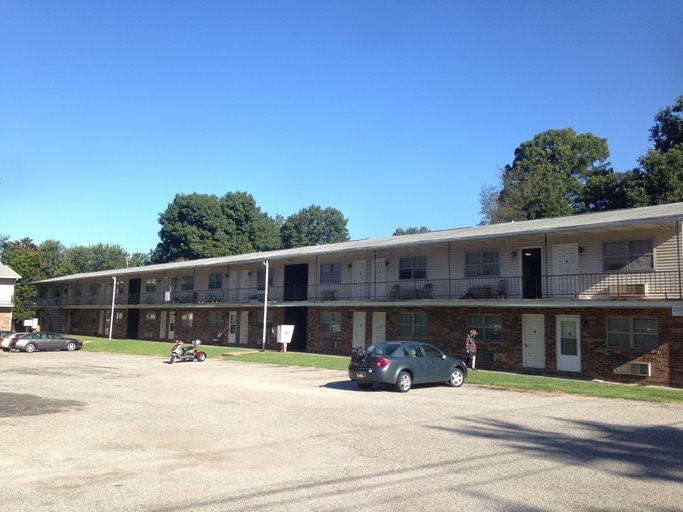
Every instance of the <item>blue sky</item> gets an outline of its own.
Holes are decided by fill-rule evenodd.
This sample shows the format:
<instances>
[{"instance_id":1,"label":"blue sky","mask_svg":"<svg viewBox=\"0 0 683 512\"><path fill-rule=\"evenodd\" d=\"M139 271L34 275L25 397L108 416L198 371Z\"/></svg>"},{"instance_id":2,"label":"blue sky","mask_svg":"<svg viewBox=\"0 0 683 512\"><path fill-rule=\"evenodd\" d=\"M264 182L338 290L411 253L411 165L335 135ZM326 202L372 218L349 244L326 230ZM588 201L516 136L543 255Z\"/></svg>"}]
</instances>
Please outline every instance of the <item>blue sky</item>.
<instances>
[{"instance_id":1,"label":"blue sky","mask_svg":"<svg viewBox=\"0 0 683 512\"><path fill-rule=\"evenodd\" d=\"M345 214L352 239L388 236L398 227L425 226L433 230L475 225L481 220L479 194L483 184L498 184L498 168L512 161L516 146L544 130L570 127L608 139L614 169L631 169L652 144L648 139L656 112L683 94L683 4L680 0L620 1L282 1L62 1L0 0L0 186L4 206L0 213L0 235L42 241L55 238L65 245L119 244L130 252L147 252L158 244L158 218L177 193L206 193L221 196L230 191L249 191L264 212L287 216L311 205L337 208Z\"/></svg>"}]
</instances>

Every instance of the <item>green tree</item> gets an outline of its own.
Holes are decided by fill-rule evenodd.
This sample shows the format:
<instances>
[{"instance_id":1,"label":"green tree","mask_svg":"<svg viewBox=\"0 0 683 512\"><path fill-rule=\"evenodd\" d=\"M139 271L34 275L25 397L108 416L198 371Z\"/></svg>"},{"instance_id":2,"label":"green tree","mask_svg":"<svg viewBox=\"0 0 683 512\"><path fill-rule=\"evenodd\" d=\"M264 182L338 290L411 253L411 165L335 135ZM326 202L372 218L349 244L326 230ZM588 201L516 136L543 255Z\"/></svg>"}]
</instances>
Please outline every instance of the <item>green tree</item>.
<instances>
[{"instance_id":1,"label":"green tree","mask_svg":"<svg viewBox=\"0 0 683 512\"><path fill-rule=\"evenodd\" d=\"M562 216L590 210L583 197L584 188L591 177L595 177L608 170L609 151L607 141L590 133L578 134L571 128L557 130L548 130L523 143L515 150L513 163L505 166L501 172L501 187L492 189L485 186L480 194L481 211L486 217L484 223L492 223Z\"/></svg>"},{"instance_id":2,"label":"green tree","mask_svg":"<svg viewBox=\"0 0 683 512\"><path fill-rule=\"evenodd\" d=\"M22 277L15 283L13 319L15 329L20 330L24 320L34 318L36 314L34 303L36 291L35 287L29 283L46 278L45 266L42 260L42 252L29 237L18 241L6 242L2 256L2 263L8 265Z\"/></svg>"},{"instance_id":3,"label":"green tree","mask_svg":"<svg viewBox=\"0 0 683 512\"><path fill-rule=\"evenodd\" d=\"M66 249L62 243L56 240L49 239L38 245L38 249L42 252L42 260L45 267L45 272L48 279L65 275L63 268L64 256Z\"/></svg>"},{"instance_id":4,"label":"green tree","mask_svg":"<svg viewBox=\"0 0 683 512\"><path fill-rule=\"evenodd\" d=\"M650 131L650 139L654 144L654 148L649 149L645 155L639 158L640 167L630 172L624 179L623 186L630 200L630 206L639 206L665 204L683 201L683 96L679 96L674 105L661 109L655 117L655 124Z\"/></svg>"},{"instance_id":5,"label":"green tree","mask_svg":"<svg viewBox=\"0 0 683 512\"><path fill-rule=\"evenodd\" d=\"M136 267L149 265L151 264L152 250L148 253L144 253L138 252L132 254L129 259L129 267Z\"/></svg>"},{"instance_id":6,"label":"green tree","mask_svg":"<svg viewBox=\"0 0 683 512\"><path fill-rule=\"evenodd\" d=\"M401 228L397 228L391 236L398 236L411 234L426 233L431 231L427 227L423 226L419 228L415 227L410 227L405 229Z\"/></svg>"},{"instance_id":7,"label":"green tree","mask_svg":"<svg viewBox=\"0 0 683 512\"><path fill-rule=\"evenodd\" d=\"M243 192L230 192L220 199L214 195L199 194L195 193L187 195L177 194L173 201L159 217L161 228L159 235L161 240L152 254L151 259L153 263L159 263L225 256L280 248L279 230L275 221L259 208L251 195Z\"/></svg>"},{"instance_id":8,"label":"green tree","mask_svg":"<svg viewBox=\"0 0 683 512\"><path fill-rule=\"evenodd\" d=\"M348 230L346 226L347 222L341 211L330 207L323 210L320 206L312 205L310 207L301 209L298 213L290 215L285 221L280 230L283 247L289 248L320 245L347 241L350 239Z\"/></svg>"}]
</instances>

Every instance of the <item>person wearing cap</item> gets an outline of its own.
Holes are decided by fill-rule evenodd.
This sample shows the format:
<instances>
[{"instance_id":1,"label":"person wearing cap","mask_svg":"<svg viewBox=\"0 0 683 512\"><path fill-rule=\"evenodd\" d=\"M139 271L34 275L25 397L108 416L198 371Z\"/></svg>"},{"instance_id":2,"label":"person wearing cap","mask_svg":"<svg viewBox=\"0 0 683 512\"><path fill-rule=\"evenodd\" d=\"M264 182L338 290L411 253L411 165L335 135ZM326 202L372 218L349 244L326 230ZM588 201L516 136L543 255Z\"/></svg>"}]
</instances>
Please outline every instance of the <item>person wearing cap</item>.
<instances>
[{"instance_id":1,"label":"person wearing cap","mask_svg":"<svg viewBox=\"0 0 683 512\"><path fill-rule=\"evenodd\" d=\"M476 357L476 346L475 337L479 334L475 329L471 329L466 337L465 343L466 349L467 355L468 353L467 359L470 363L470 368L475 371Z\"/></svg>"}]
</instances>

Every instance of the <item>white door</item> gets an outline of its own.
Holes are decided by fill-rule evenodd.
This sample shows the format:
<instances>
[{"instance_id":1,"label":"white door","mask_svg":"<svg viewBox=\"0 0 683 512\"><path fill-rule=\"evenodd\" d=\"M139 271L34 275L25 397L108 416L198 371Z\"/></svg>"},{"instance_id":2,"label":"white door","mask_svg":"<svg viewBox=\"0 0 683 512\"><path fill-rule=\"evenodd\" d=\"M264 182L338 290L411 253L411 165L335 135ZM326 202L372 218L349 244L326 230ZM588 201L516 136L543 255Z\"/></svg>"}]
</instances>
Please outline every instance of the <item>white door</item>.
<instances>
[{"instance_id":1,"label":"white door","mask_svg":"<svg viewBox=\"0 0 683 512\"><path fill-rule=\"evenodd\" d=\"M166 311L162 311L160 314L159 339L164 339L166 330Z\"/></svg>"},{"instance_id":2,"label":"white door","mask_svg":"<svg viewBox=\"0 0 683 512\"><path fill-rule=\"evenodd\" d=\"M372 328L372 342L373 344L385 342L386 338L386 312L373 312L372 319L373 323Z\"/></svg>"},{"instance_id":3,"label":"white door","mask_svg":"<svg viewBox=\"0 0 683 512\"><path fill-rule=\"evenodd\" d=\"M228 285L229 289L228 296L230 302L237 302L238 284L238 272L234 270L229 272L229 281Z\"/></svg>"},{"instance_id":4,"label":"white door","mask_svg":"<svg viewBox=\"0 0 683 512\"><path fill-rule=\"evenodd\" d=\"M579 272L579 262L578 243L570 244L554 245L554 296L558 298L575 298L578 294L577 276Z\"/></svg>"},{"instance_id":5,"label":"white door","mask_svg":"<svg viewBox=\"0 0 683 512\"><path fill-rule=\"evenodd\" d=\"M365 328L366 312L353 312L353 333L352 348L365 347Z\"/></svg>"},{"instance_id":6,"label":"white door","mask_svg":"<svg viewBox=\"0 0 683 512\"><path fill-rule=\"evenodd\" d=\"M375 259L375 273L374 280L375 284L374 297L387 297L386 282L386 266L387 266L385 258Z\"/></svg>"},{"instance_id":7,"label":"white door","mask_svg":"<svg viewBox=\"0 0 683 512\"><path fill-rule=\"evenodd\" d=\"M250 276L251 272L248 270L240 270L240 301L245 302L249 300Z\"/></svg>"},{"instance_id":8,"label":"white door","mask_svg":"<svg viewBox=\"0 0 683 512\"><path fill-rule=\"evenodd\" d=\"M168 340L169 339L174 339L175 337L175 319L176 313L172 310L169 314Z\"/></svg>"},{"instance_id":9,"label":"white door","mask_svg":"<svg viewBox=\"0 0 683 512\"><path fill-rule=\"evenodd\" d=\"M248 335L249 315L249 311L242 311L240 314L240 329L239 344L248 344Z\"/></svg>"},{"instance_id":10,"label":"white door","mask_svg":"<svg viewBox=\"0 0 683 512\"><path fill-rule=\"evenodd\" d=\"M228 338L228 344L236 344L237 319L237 312L232 310L229 314Z\"/></svg>"},{"instance_id":11,"label":"white door","mask_svg":"<svg viewBox=\"0 0 683 512\"><path fill-rule=\"evenodd\" d=\"M580 320L579 316L556 316L557 345L557 371L581 372Z\"/></svg>"},{"instance_id":12,"label":"white door","mask_svg":"<svg viewBox=\"0 0 683 512\"><path fill-rule=\"evenodd\" d=\"M357 260L353 262L353 294L354 298L366 298L367 292L366 260Z\"/></svg>"},{"instance_id":13,"label":"white door","mask_svg":"<svg viewBox=\"0 0 683 512\"><path fill-rule=\"evenodd\" d=\"M544 321L544 315L523 315L523 352L524 366L531 368L545 368L545 344Z\"/></svg>"}]
</instances>

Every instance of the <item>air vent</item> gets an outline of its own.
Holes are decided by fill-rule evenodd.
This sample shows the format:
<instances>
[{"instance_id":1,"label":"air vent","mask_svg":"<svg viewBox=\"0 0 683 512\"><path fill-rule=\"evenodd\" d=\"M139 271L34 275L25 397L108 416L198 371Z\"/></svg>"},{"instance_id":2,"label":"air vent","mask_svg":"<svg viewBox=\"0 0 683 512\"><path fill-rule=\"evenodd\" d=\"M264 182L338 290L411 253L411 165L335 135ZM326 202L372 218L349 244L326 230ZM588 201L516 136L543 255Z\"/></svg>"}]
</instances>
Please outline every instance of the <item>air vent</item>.
<instances>
[{"instance_id":1,"label":"air vent","mask_svg":"<svg viewBox=\"0 0 683 512\"><path fill-rule=\"evenodd\" d=\"M496 359L496 355L494 352L486 351L480 351L478 352L477 353L477 362L490 363L495 363Z\"/></svg>"},{"instance_id":2,"label":"air vent","mask_svg":"<svg viewBox=\"0 0 683 512\"><path fill-rule=\"evenodd\" d=\"M337 341L331 340L322 340L321 343L321 348L326 349L336 349L337 347Z\"/></svg>"},{"instance_id":3,"label":"air vent","mask_svg":"<svg viewBox=\"0 0 683 512\"><path fill-rule=\"evenodd\" d=\"M609 289L610 295L615 297L620 296L643 296L648 294L648 283L635 283L631 284L626 284L610 285Z\"/></svg>"},{"instance_id":4,"label":"air vent","mask_svg":"<svg viewBox=\"0 0 683 512\"><path fill-rule=\"evenodd\" d=\"M647 377L651 376L651 367L650 363L627 362L614 367L613 371L615 374L643 376Z\"/></svg>"}]
</instances>

